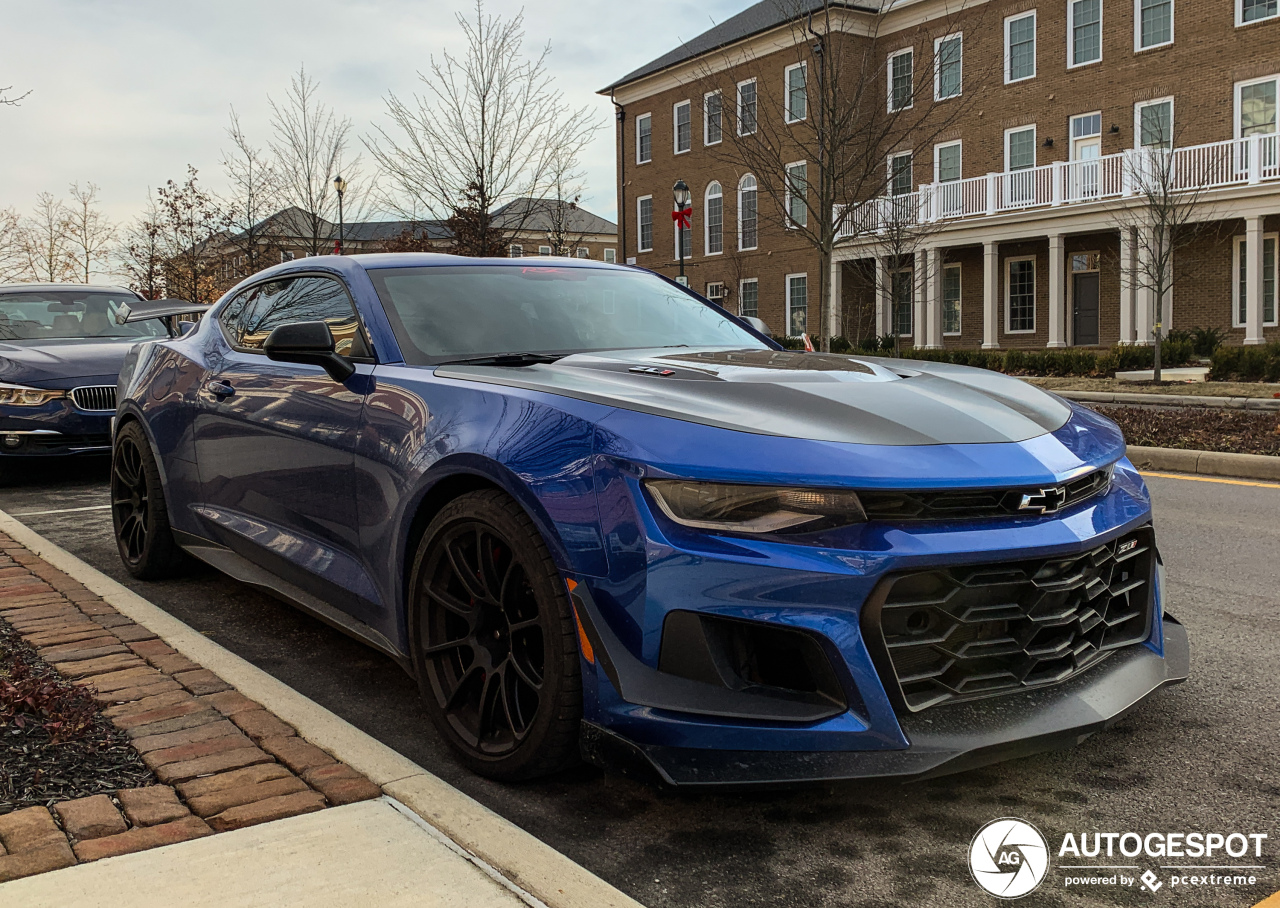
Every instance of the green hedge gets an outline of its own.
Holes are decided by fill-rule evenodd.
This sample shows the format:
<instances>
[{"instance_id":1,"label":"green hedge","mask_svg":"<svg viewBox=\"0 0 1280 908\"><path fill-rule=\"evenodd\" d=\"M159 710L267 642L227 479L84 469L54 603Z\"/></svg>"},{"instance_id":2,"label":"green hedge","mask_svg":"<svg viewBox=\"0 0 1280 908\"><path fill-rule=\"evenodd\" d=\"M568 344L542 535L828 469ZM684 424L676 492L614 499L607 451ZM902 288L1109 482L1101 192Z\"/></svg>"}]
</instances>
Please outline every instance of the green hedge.
<instances>
[{"instance_id":1,"label":"green hedge","mask_svg":"<svg viewBox=\"0 0 1280 908\"><path fill-rule=\"evenodd\" d=\"M1014 349L1005 351L905 349L901 354L905 358L973 366L1011 374L1025 374L1047 376L1112 376L1115 372L1151 369L1154 363L1154 348L1150 346L1117 345L1104 352L1083 349L1037 350ZM1192 342L1183 340L1166 340L1162 345L1162 366L1167 367L1185 366L1192 360L1194 353Z\"/></svg>"},{"instance_id":2,"label":"green hedge","mask_svg":"<svg viewBox=\"0 0 1280 908\"><path fill-rule=\"evenodd\" d=\"M1280 342L1272 342L1267 345L1220 347L1213 353L1210 378L1217 381L1257 381L1280 382Z\"/></svg>"}]
</instances>

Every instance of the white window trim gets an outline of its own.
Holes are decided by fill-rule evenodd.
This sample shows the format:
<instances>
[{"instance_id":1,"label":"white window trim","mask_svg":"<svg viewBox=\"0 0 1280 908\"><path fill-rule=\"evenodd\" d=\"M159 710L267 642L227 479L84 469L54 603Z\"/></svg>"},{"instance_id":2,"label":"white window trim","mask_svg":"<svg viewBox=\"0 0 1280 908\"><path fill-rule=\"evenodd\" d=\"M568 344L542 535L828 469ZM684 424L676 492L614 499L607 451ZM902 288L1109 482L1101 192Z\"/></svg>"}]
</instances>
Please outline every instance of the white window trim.
<instances>
[{"instance_id":1,"label":"white window trim","mask_svg":"<svg viewBox=\"0 0 1280 908\"><path fill-rule=\"evenodd\" d=\"M710 194L711 183L704 192L703 220L704 224L704 256L718 256L724 253L724 216L725 210L723 185L716 181L712 182L720 188L719 194L714 196ZM717 197L721 199L721 249L718 253L709 251L709 239L710 221L707 215L709 208L708 204L710 199Z\"/></svg>"},{"instance_id":2,"label":"white window trim","mask_svg":"<svg viewBox=\"0 0 1280 908\"><path fill-rule=\"evenodd\" d=\"M1021 126L1004 129L1004 173L1013 173L1028 169L1034 169L1038 164L1038 133L1036 124L1028 124ZM1014 133L1023 132L1028 130L1033 133L1033 162L1030 168L1022 168L1018 171L1010 170L1010 135Z\"/></svg>"},{"instance_id":3,"label":"white window trim","mask_svg":"<svg viewBox=\"0 0 1280 908\"><path fill-rule=\"evenodd\" d=\"M747 174L740 180L736 189L737 229L737 251L752 251L758 249L760 220L759 209L759 184L757 179L753 190L756 194L756 225L755 229L756 235L756 244L750 247L745 247L742 242L743 238L742 204L743 182L747 176L755 177L751 174Z\"/></svg>"},{"instance_id":4,"label":"white window trim","mask_svg":"<svg viewBox=\"0 0 1280 908\"><path fill-rule=\"evenodd\" d=\"M806 208L806 224L800 225L792 220L792 197L790 171L793 166L806 165L806 174L805 178L807 195L808 180L807 161L796 161L784 165L784 175L785 193L784 197L786 226L787 230L799 229L800 226L807 226L808 213ZM757 222L758 220L758 200L757 202Z\"/></svg>"},{"instance_id":5,"label":"white window trim","mask_svg":"<svg viewBox=\"0 0 1280 908\"><path fill-rule=\"evenodd\" d=\"M1141 6L1142 0L1134 0L1134 53L1141 53L1168 46L1174 43L1176 35L1176 0L1169 0L1170 6L1170 40L1147 46L1143 46L1141 42L1142 38ZM1239 9L1239 0L1237 0L1237 6Z\"/></svg>"},{"instance_id":6,"label":"white window trim","mask_svg":"<svg viewBox=\"0 0 1280 908\"><path fill-rule=\"evenodd\" d=\"M636 197L636 220L637 230L636 238L637 244L637 253L653 252L652 242L654 225L653 220L654 210L652 206L653 195ZM643 227L641 217L641 203L648 199L651 203L650 213L651 212L650 236L651 244L649 247L641 247L640 243L643 236Z\"/></svg>"},{"instance_id":7,"label":"white window trim","mask_svg":"<svg viewBox=\"0 0 1280 908\"><path fill-rule=\"evenodd\" d=\"M581 246L575 247L575 257L582 259L589 259L590 257L589 247ZM587 253L584 255L581 253Z\"/></svg>"},{"instance_id":8,"label":"white window trim","mask_svg":"<svg viewBox=\"0 0 1280 908\"><path fill-rule=\"evenodd\" d=\"M958 308L958 314L960 322L960 326L959 330L953 331L943 331L943 336L960 336L963 332L963 269L961 263L951 263L943 265L943 289L945 286L945 275L948 270L954 269L960 272L961 291L961 295ZM940 299L939 303L941 307L945 302L943 295L943 291L940 287L939 293ZM943 316L940 310L939 317L940 321L943 321Z\"/></svg>"},{"instance_id":9,"label":"white window trim","mask_svg":"<svg viewBox=\"0 0 1280 908\"><path fill-rule=\"evenodd\" d=\"M1241 102L1242 88L1250 86L1269 82L1277 82L1277 99L1278 105L1277 128L1280 129L1280 74L1273 74L1268 76L1235 82L1233 92L1234 100L1233 109L1233 136L1238 139L1242 137L1241 108Z\"/></svg>"},{"instance_id":10,"label":"white window trim","mask_svg":"<svg viewBox=\"0 0 1280 908\"><path fill-rule=\"evenodd\" d=\"M616 249L612 247L609 247L602 250L602 260L607 263L616 264Z\"/></svg>"},{"instance_id":11,"label":"white window trim","mask_svg":"<svg viewBox=\"0 0 1280 908\"><path fill-rule=\"evenodd\" d=\"M915 190L914 156L912 151L890 153L886 158L886 183L888 190L888 195L894 198L894 161L899 158L904 157L911 159L911 169L912 185L908 189L907 195Z\"/></svg>"},{"instance_id":12,"label":"white window trim","mask_svg":"<svg viewBox=\"0 0 1280 908\"><path fill-rule=\"evenodd\" d=\"M916 74L914 64L914 47L906 47L888 55L886 64L887 84L887 106L888 112L893 113L913 109L914 103L914 84ZM898 109L893 106L894 79L893 72L893 61L897 58L906 55L912 55L912 87L911 96L908 104Z\"/></svg>"},{"instance_id":13,"label":"white window trim","mask_svg":"<svg viewBox=\"0 0 1280 908\"><path fill-rule=\"evenodd\" d=\"M933 182L938 183L942 182L939 177L940 161L940 151L945 148L955 146L960 148L961 165L961 175L960 179L963 179L963 145L962 140L957 139L952 141L942 142L934 145L933 164Z\"/></svg>"},{"instance_id":14,"label":"white window trim","mask_svg":"<svg viewBox=\"0 0 1280 908\"><path fill-rule=\"evenodd\" d=\"M1004 84L1012 84L1030 80L1036 78L1038 71L1038 18L1036 9L1032 9L1006 17L1004 21ZM1010 30L1011 24L1029 16L1033 22L1033 54L1032 59L1033 65L1031 75L1023 76L1015 79L1011 78L1011 66L1012 60L1011 53Z\"/></svg>"},{"instance_id":15,"label":"white window trim","mask_svg":"<svg viewBox=\"0 0 1280 908\"><path fill-rule=\"evenodd\" d=\"M1141 149L1141 113L1143 108L1168 102L1170 109L1170 128L1176 130L1176 110L1174 102L1174 96L1168 96L1134 103L1134 149ZM1174 143L1174 136L1170 135L1167 142L1171 148Z\"/></svg>"},{"instance_id":16,"label":"white window trim","mask_svg":"<svg viewBox=\"0 0 1280 908\"><path fill-rule=\"evenodd\" d=\"M1239 312L1241 303L1239 279L1241 263L1241 248L1247 240L1247 235L1233 236L1232 251L1232 269L1231 273L1232 303L1232 328L1243 328L1247 327L1244 321L1239 320ZM1275 241L1277 251L1276 255L1277 261L1276 296L1278 297L1273 308L1276 318L1270 321L1263 321L1264 328L1280 326L1280 233L1263 233L1264 248L1267 240ZM1265 316L1265 300L1263 300L1263 311Z\"/></svg>"},{"instance_id":17,"label":"white window trim","mask_svg":"<svg viewBox=\"0 0 1280 908\"><path fill-rule=\"evenodd\" d=\"M806 282L806 295L805 299L806 319L806 333L808 333L808 312L809 308L808 279L808 274L805 272L788 274L784 276L785 299L785 336L796 337L800 335L791 335L791 317L792 309L791 282L793 278L804 278Z\"/></svg>"},{"instance_id":18,"label":"white window trim","mask_svg":"<svg viewBox=\"0 0 1280 908\"><path fill-rule=\"evenodd\" d=\"M692 114L691 101L687 99L682 101L672 104L673 147L673 154L677 155L691 152L693 146L692 137ZM678 112L681 107L689 107L690 140L688 149L680 150L678 146L679 137Z\"/></svg>"},{"instance_id":19,"label":"white window trim","mask_svg":"<svg viewBox=\"0 0 1280 908\"><path fill-rule=\"evenodd\" d=\"M789 124L801 122L807 119L808 104L807 89L807 62L801 62L784 67L784 121ZM791 109L790 74L794 69L800 69L805 71L806 116L802 117L793 117Z\"/></svg>"},{"instance_id":20,"label":"white window trim","mask_svg":"<svg viewBox=\"0 0 1280 908\"><path fill-rule=\"evenodd\" d=\"M759 109L759 100L757 78L751 78L737 82L735 93L735 134L740 137L754 134L758 131ZM757 86L755 101L755 113L753 117L754 127L750 133L743 133L742 128L742 104L741 91L742 87L749 84Z\"/></svg>"},{"instance_id":21,"label":"white window trim","mask_svg":"<svg viewBox=\"0 0 1280 908\"><path fill-rule=\"evenodd\" d=\"M1012 335L1019 334L1034 334L1037 328L1038 320L1038 303L1036 299L1039 279L1037 257L1034 255L1011 257L1005 260L1004 277L1004 333ZM1014 262L1030 261L1033 265L1033 294L1032 325L1030 329L1011 330L1011 267Z\"/></svg>"},{"instance_id":22,"label":"white window trim","mask_svg":"<svg viewBox=\"0 0 1280 908\"><path fill-rule=\"evenodd\" d=\"M1235 0L1235 23L1236 27L1243 27L1256 25L1260 23L1270 21L1280 17L1280 7L1276 14L1247 22L1243 20L1243 0Z\"/></svg>"},{"instance_id":23,"label":"white window trim","mask_svg":"<svg viewBox=\"0 0 1280 908\"><path fill-rule=\"evenodd\" d=\"M759 308L758 278L744 278L739 280L738 293L739 304L738 308L740 317L742 314L742 301L744 298L743 288L748 284L752 283L756 284L757 292L757 315L752 317L758 317Z\"/></svg>"},{"instance_id":24,"label":"white window trim","mask_svg":"<svg viewBox=\"0 0 1280 908\"><path fill-rule=\"evenodd\" d=\"M653 141L653 122L651 113L639 114L635 119L635 158L637 166L650 163L652 162ZM648 160L642 160L640 156L640 131L639 127L640 121L647 119L649 122L650 156Z\"/></svg>"},{"instance_id":25,"label":"white window trim","mask_svg":"<svg viewBox=\"0 0 1280 908\"><path fill-rule=\"evenodd\" d=\"M538 255L550 257L553 251L552 246L548 245L538 245Z\"/></svg>"},{"instance_id":26,"label":"white window trim","mask_svg":"<svg viewBox=\"0 0 1280 908\"><path fill-rule=\"evenodd\" d=\"M1099 58L1078 64L1073 63L1074 53L1074 5L1082 0L1067 0L1067 28L1066 32L1067 40L1067 69L1076 69L1101 63L1103 59L1103 40L1105 36L1104 5L1100 0L1099 5Z\"/></svg>"},{"instance_id":27,"label":"white window trim","mask_svg":"<svg viewBox=\"0 0 1280 908\"><path fill-rule=\"evenodd\" d=\"M963 32L957 32L936 39L934 43L934 100L939 102L963 96L964 43L963 38ZM941 92L941 60L940 49L942 44L953 39L960 39L960 89L955 94L942 97Z\"/></svg>"},{"instance_id":28,"label":"white window trim","mask_svg":"<svg viewBox=\"0 0 1280 908\"><path fill-rule=\"evenodd\" d=\"M523 257L523 244L511 243L508 252L510 258ZM518 254L516 250L519 250Z\"/></svg>"},{"instance_id":29,"label":"white window trim","mask_svg":"<svg viewBox=\"0 0 1280 908\"><path fill-rule=\"evenodd\" d=\"M722 93L718 90L704 93L703 100L703 128L704 147L720 144L723 140L725 114ZM721 101L720 106L720 125L721 139L717 140L713 142L709 140L709 119L707 115L707 99L714 97L720 97Z\"/></svg>"}]
</instances>

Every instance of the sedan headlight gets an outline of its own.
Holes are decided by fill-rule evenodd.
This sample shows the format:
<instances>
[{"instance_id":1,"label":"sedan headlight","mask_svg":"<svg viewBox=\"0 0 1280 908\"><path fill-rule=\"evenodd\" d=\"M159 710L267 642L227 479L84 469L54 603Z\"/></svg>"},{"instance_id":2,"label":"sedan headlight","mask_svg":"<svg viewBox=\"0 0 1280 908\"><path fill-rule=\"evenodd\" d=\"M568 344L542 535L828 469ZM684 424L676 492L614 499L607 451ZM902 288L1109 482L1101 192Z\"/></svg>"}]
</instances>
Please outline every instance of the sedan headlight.
<instances>
[{"instance_id":1,"label":"sedan headlight","mask_svg":"<svg viewBox=\"0 0 1280 908\"><path fill-rule=\"evenodd\" d=\"M68 398L68 392L64 390L54 390L35 388L25 386L0 383L0 405L35 407L42 406L52 401Z\"/></svg>"},{"instance_id":2,"label":"sedan headlight","mask_svg":"<svg viewBox=\"0 0 1280 908\"><path fill-rule=\"evenodd\" d=\"M829 490L673 480L648 480L646 486L666 516L681 525L707 530L759 534L815 531L865 522L866 516L857 494L849 490Z\"/></svg>"}]
</instances>

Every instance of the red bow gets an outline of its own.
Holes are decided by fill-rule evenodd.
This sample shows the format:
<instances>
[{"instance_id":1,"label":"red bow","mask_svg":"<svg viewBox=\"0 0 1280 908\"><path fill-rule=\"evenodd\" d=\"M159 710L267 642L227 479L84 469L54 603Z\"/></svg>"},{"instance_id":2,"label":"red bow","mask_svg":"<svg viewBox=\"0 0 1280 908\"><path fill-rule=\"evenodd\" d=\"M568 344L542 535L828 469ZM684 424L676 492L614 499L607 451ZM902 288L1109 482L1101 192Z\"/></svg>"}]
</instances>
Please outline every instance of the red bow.
<instances>
[{"instance_id":1,"label":"red bow","mask_svg":"<svg viewBox=\"0 0 1280 908\"><path fill-rule=\"evenodd\" d=\"M673 210L672 215L673 221L677 223L680 227L687 229L691 227L692 206L679 210Z\"/></svg>"}]
</instances>

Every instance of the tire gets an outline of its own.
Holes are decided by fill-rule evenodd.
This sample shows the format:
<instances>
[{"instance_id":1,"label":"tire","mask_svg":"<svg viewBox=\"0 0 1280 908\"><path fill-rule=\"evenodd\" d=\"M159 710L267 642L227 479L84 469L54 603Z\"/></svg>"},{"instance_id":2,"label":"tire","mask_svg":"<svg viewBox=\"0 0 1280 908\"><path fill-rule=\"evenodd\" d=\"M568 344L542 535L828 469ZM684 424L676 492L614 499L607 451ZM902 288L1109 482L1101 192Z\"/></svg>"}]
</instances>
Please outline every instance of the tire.
<instances>
[{"instance_id":1,"label":"tire","mask_svg":"<svg viewBox=\"0 0 1280 908\"><path fill-rule=\"evenodd\" d=\"M162 483L146 434L138 422L129 422L118 432L113 449L110 487L113 523L119 554L126 569L137 579L152 580L174 576L190 565L189 558L175 542L169 521Z\"/></svg>"},{"instance_id":2,"label":"tire","mask_svg":"<svg viewBox=\"0 0 1280 908\"><path fill-rule=\"evenodd\" d=\"M532 520L511 498L496 489L465 494L446 505L429 524L415 553L408 592L411 655L426 709L438 730L467 767L479 775L503 781L519 781L557 772L577 762L582 690L575 626L565 584Z\"/></svg>"}]
</instances>

